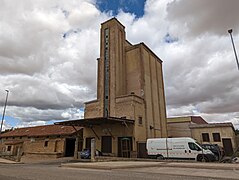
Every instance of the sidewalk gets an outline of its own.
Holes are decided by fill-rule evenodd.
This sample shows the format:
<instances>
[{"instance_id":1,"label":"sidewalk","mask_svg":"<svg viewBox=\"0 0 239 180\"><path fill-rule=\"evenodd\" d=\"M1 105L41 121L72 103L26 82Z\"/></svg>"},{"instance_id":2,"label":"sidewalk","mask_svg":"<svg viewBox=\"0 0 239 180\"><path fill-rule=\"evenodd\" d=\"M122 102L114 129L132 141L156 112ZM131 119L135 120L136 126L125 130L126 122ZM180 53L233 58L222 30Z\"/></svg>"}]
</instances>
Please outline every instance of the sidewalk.
<instances>
[{"instance_id":1,"label":"sidewalk","mask_svg":"<svg viewBox=\"0 0 239 180\"><path fill-rule=\"evenodd\" d=\"M1 158L0 159L0 164L19 164L19 162L17 162L5 159Z\"/></svg>"},{"instance_id":2,"label":"sidewalk","mask_svg":"<svg viewBox=\"0 0 239 180\"><path fill-rule=\"evenodd\" d=\"M216 163L212 163L184 162L155 162L135 161L116 161L112 162L83 162L71 163L61 164L61 167L79 168L96 169L102 169L106 170L119 169L136 168L155 167L169 167L186 168L205 169L225 170L239 170L239 164L234 164Z\"/></svg>"}]
</instances>

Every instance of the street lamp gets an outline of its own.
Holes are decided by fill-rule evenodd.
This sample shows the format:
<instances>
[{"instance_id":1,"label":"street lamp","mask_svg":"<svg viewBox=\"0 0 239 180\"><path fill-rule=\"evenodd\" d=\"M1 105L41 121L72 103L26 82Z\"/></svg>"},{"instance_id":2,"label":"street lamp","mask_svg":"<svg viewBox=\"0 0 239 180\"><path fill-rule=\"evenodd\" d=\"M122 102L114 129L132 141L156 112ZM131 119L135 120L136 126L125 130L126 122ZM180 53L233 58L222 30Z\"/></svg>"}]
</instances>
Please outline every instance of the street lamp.
<instances>
[{"instance_id":1,"label":"street lamp","mask_svg":"<svg viewBox=\"0 0 239 180\"><path fill-rule=\"evenodd\" d=\"M229 29L228 32L230 35L231 39L234 52L235 56L238 69L239 71L239 64L236 51L233 39L232 34L232 29Z\"/></svg>"},{"instance_id":2,"label":"street lamp","mask_svg":"<svg viewBox=\"0 0 239 180\"><path fill-rule=\"evenodd\" d=\"M9 90L4 90L7 92L6 97L4 108L2 118L0 130L0 135L2 132L2 128L5 114L7 103Z\"/></svg>"}]
</instances>

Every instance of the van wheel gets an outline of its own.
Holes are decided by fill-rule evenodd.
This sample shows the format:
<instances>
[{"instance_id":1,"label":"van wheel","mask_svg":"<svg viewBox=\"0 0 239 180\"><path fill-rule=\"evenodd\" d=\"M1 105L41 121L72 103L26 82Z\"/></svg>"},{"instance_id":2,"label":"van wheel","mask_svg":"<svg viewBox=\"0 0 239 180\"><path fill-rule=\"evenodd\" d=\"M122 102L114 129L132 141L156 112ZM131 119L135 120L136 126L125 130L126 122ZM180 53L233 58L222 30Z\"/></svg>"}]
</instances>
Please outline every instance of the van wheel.
<instances>
[{"instance_id":1,"label":"van wheel","mask_svg":"<svg viewBox=\"0 0 239 180\"><path fill-rule=\"evenodd\" d=\"M205 156L201 155L197 157L197 160L201 162L209 162L209 159Z\"/></svg>"},{"instance_id":2,"label":"van wheel","mask_svg":"<svg viewBox=\"0 0 239 180\"><path fill-rule=\"evenodd\" d=\"M163 160L165 158L161 155L157 155L156 159L159 160Z\"/></svg>"}]
</instances>

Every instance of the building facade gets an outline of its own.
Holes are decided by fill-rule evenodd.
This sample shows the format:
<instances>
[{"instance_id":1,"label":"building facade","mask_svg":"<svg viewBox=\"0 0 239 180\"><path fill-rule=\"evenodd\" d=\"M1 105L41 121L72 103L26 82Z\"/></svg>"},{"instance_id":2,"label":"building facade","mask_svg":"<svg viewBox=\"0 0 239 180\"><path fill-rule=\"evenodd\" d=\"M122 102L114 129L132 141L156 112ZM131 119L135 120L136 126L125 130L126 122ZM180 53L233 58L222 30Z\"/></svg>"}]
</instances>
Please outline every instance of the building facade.
<instances>
[{"instance_id":1,"label":"building facade","mask_svg":"<svg viewBox=\"0 0 239 180\"><path fill-rule=\"evenodd\" d=\"M222 147L224 148L225 154L226 155L232 155L233 153L237 148L238 144L237 145L235 130L232 123L211 123L207 124L203 124L197 125L198 124L193 124L189 126L191 130L192 134L192 137L202 144L217 144Z\"/></svg>"},{"instance_id":2,"label":"building facade","mask_svg":"<svg viewBox=\"0 0 239 180\"><path fill-rule=\"evenodd\" d=\"M47 158L47 159L51 158L55 158L67 156L74 156L75 150L75 146L76 140L80 145L77 147L82 147L82 128L78 127L65 126L59 125L47 125L45 126L41 126L21 128L15 129L7 132L0 135L0 156L7 157L11 157L19 160L21 158L38 158L42 159Z\"/></svg>"},{"instance_id":3,"label":"building facade","mask_svg":"<svg viewBox=\"0 0 239 180\"><path fill-rule=\"evenodd\" d=\"M84 127L84 148L89 148L90 139L94 138L96 142L96 148L107 154L115 156L132 156L132 154L137 154L137 156L143 156L146 152L145 146L147 138L158 137L167 137L167 128L163 77L162 68L162 61L143 43L133 45L126 39L125 28L115 17L101 24L100 56L97 60L98 64L97 95L96 100L85 103L85 110L84 119L77 122L68 122L68 124L77 124Z\"/></svg>"}]
</instances>

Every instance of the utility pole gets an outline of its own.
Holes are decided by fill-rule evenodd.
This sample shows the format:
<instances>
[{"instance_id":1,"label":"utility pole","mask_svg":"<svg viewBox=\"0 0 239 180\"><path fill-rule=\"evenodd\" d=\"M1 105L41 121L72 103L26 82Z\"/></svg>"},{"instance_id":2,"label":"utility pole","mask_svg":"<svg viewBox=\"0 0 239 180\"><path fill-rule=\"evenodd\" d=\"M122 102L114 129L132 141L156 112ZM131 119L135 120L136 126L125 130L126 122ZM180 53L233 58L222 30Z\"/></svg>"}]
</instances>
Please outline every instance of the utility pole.
<instances>
[{"instance_id":1,"label":"utility pole","mask_svg":"<svg viewBox=\"0 0 239 180\"><path fill-rule=\"evenodd\" d=\"M2 130L4 118L7 104L8 96L9 90L4 90L7 92L6 97L4 108L2 118L0 130L0 135L2 132Z\"/></svg>"},{"instance_id":2,"label":"utility pole","mask_svg":"<svg viewBox=\"0 0 239 180\"><path fill-rule=\"evenodd\" d=\"M239 64L236 50L233 39L232 32L233 32L232 29L229 29L228 32L230 35L231 39L234 52L235 56L238 69L239 71Z\"/></svg>"}]
</instances>

